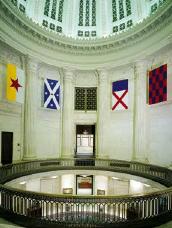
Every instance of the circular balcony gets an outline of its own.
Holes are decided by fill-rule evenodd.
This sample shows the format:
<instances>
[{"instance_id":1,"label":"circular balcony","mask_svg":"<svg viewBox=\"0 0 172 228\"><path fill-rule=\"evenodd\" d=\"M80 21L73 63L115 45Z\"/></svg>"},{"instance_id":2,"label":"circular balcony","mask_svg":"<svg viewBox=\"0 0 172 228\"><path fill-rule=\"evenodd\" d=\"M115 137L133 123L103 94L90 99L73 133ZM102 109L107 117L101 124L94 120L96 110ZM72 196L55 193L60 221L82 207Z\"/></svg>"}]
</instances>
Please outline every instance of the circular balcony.
<instances>
[{"instance_id":1,"label":"circular balcony","mask_svg":"<svg viewBox=\"0 0 172 228\"><path fill-rule=\"evenodd\" d=\"M139 163L116 160L101 160L97 159L93 160L67 159L59 159L57 160L24 162L16 164L4 166L0 168L0 178L1 206L0 208L2 216L15 223L27 227L57 227L55 226L65 227L126 227L130 226L135 227L145 227L148 223L150 227L152 227L170 219L172 212L172 171L168 169L156 166ZM99 170L130 174L146 178L160 183L168 188L164 190L143 194L127 195L119 196L95 195L82 195L64 194L58 195L41 193L21 190L4 185L7 182L16 178L31 174L58 170Z\"/></svg>"}]
</instances>

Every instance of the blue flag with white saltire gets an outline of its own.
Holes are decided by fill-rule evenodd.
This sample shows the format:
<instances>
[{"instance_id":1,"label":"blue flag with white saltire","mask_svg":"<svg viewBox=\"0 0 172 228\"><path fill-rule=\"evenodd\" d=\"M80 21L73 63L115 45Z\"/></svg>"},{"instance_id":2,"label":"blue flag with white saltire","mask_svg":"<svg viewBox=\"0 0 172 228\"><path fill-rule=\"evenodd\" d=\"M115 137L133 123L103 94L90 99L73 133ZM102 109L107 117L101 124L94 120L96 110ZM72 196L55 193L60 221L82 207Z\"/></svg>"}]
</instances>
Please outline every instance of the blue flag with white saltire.
<instances>
[{"instance_id":1,"label":"blue flag with white saltire","mask_svg":"<svg viewBox=\"0 0 172 228\"><path fill-rule=\"evenodd\" d=\"M60 109L60 85L59 81L50 79L45 79L44 82L44 106L45 108L54 109Z\"/></svg>"}]
</instances>

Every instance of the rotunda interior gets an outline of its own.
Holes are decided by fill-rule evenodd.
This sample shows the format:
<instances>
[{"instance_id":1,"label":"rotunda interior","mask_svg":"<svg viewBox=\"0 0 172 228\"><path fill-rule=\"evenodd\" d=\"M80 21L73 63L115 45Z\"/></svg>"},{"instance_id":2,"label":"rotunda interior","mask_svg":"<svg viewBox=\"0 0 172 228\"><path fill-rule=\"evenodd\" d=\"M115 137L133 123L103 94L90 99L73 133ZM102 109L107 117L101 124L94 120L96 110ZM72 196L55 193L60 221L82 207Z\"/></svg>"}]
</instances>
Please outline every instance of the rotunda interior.
<instances>
[{"instance_id":1,"label":"rotunda interior","mask_svg":"<svg viewBox=\"0 0 172 228\"><path fill-rule=\"evenodd\" d=\"M24 218L36 218L39 226L43 220L55 222L64 226L71 225L75 227L79 226L76 220L88 211L80 221L82 228L86 222L92 227L105 227L101 224L121 222L134 225L133 221L138 220L138 225L150 218L154 227L153 219L160 224L162 215L168 217L172 212L172 158L171 154L172 140L172 0L0 0L0 179L0 215L9 212L7 220L18 215L18 225L24 225ZM98 209L77 206L79 201L89 199L90 205L96 204L97 208L103 205L104 209ZM71 203L72 198L74 206L66 209L55 210L60 204ZM37 202L41 205L38 212L30 213L31 209ZM103 211L105 220L98 219L94 212ZM134 206L135 210L133 217L129 215ZM148 223L144 223L143 227L148 227ZM68 215L67 220L62 217ZM75 214L78 209L79 216ZM64 202L59 201L64 197ZM54 204L50 206L52 200Z\"/></svg>"}]
</instances>

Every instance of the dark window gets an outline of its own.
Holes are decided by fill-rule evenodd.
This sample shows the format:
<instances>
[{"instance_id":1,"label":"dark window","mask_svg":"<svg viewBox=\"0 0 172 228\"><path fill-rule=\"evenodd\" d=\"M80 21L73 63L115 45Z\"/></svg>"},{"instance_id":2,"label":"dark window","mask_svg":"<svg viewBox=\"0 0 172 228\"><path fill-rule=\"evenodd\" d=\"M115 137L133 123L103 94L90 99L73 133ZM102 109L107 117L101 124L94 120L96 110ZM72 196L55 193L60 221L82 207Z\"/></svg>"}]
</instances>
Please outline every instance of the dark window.
<instances>
[{"instance_id":1,"label":"dark window","mask_svg":"<svg viewBox=\"0 0 172 228\"><path fill-rule=\"evenodd\" d=\"M19 6L19 10L23 13L25 13L25 8L21 3Z\"/></svg>"},{"instance_id":2,"label":"dark window","mask_svg":"<svg viewBox=\"0 0 172 228\"><path fill-rule=\"evenodd\" d=\"M62 27L58 26L57 25L56 31L60 33L62 33Z\"/></svg>"},{"instance_id":3,"label":"dark window","mask_svg":"<svg viewBox=\"0 0 172 228\"><path fill-rule=\"evenodd\" d=\"M96 87L92 87L86 88L76 87L75 90L75 110L91 110L89 111L94 110L98 109L97 108L97 89Z\"/></svg>"},{"instance_id":4,"label":"dark window","mask_svg":"<svg viewBox=\"0 0 172 228\"><path fill-rule=\"evenodd\" d=\"M12 2L16 7L17 5L17 0L12 0Z\"/></svg>"}]
</instances>

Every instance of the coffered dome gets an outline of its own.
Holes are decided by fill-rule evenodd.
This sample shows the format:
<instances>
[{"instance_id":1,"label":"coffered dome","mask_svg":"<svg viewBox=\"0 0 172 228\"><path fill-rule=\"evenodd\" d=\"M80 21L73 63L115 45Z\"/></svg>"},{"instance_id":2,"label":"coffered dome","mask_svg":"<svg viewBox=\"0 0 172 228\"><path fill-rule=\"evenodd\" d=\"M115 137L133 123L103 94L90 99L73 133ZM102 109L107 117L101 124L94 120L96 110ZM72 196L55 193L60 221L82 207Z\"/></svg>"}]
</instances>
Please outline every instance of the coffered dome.
<instances>
[{"instance_id":1,"label":"coffered dome","mask_svg":"<svg viewBox=\"0 0 172 228\"><path fill-rule=\"evenodd\" d=\"M42 27L55 33L61 34L70 37L82 39L92 39L106 37L115 35L129 29L135 25L143 21L147 17L154 13L160 8L161 8L166 0L11 0L14 5L23 13L37 23Z\"/></svg>"}]
</instances>

